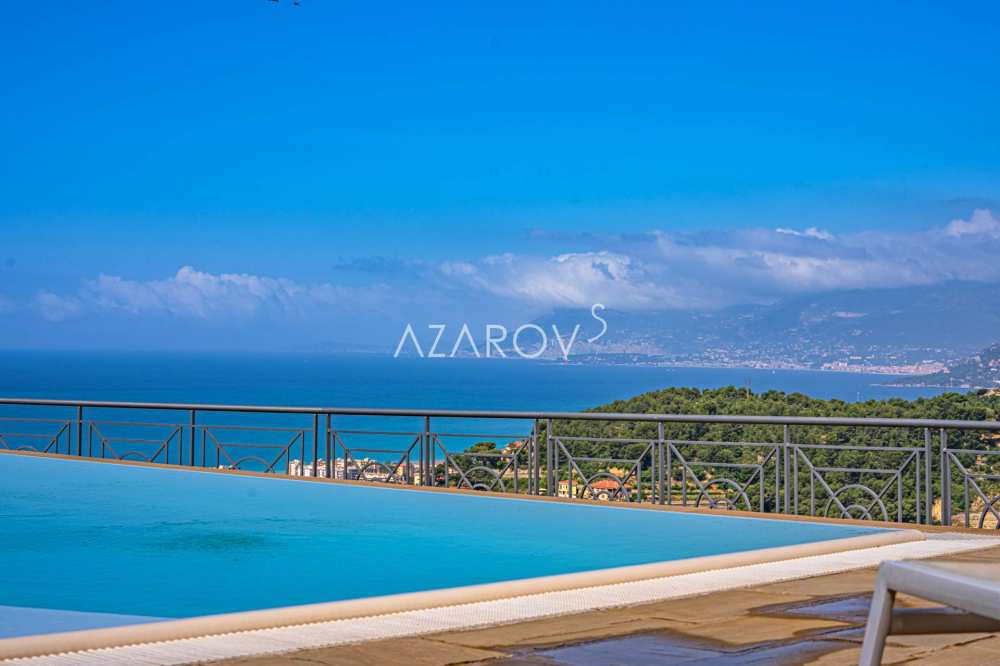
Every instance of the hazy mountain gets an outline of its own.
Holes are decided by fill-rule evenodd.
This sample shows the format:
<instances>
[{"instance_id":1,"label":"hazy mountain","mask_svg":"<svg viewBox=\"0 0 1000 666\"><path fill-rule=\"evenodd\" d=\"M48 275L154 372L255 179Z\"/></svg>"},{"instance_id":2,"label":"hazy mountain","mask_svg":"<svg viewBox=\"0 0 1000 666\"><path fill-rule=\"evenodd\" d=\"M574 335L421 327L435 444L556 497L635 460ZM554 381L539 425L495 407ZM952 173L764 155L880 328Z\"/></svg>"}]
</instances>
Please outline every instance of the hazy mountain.
<instances>
[{"instance_id":1,"label":"hazy mountain","mask_svg":"<svg viewBox=\"0 0 1000 666\"><path fill-rule=\"evenodd\" d=\"M899 380L894 383L910 385L960 387L985 388L1000 388L1000 344L996 344L971 357L954 364L946 371Z\"/></svg>"},{"instance_id":2,"label":"hazy mountain","mask_svg":"<svg viewBox=\"0 0 1000 666\"><path fill-rule=\"evenodd\" d=\"M576 354L599 355L640 355L659 360L696 363L785 364L819 367L832 362L877 365L903 365L932 360L950 364L973 354L1000 339L1000 285L973 283L951 283L926 287L841 291L790 298L771 304L736 307L704 312L678 311L632 312L609 310L598 314L608 321L607 334L590 346L582 340L600 331L600 325L587 310L560 310L536 323L569 331L577 323L581 324L581 343L574 348Z\"/></svg>"}]
</instances>

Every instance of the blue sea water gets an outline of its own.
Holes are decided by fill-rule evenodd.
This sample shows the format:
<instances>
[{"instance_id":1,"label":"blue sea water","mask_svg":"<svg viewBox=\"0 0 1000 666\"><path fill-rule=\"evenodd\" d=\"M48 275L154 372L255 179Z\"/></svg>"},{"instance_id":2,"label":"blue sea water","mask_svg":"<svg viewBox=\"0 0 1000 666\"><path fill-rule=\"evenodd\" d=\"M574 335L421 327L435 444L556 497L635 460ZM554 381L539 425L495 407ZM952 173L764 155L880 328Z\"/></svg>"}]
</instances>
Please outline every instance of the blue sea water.
<instances>
[{"instance_id":1,"label":"blue sea water","mask_svg":"<svg viewBox=\"0 0 1000 666\"><path fill-rule=\"evenodd\" d=\"M68 610L151 617L181 617L417 591L695 557L868 534L878 530L854 526L699 515L354 486L308 483L282 479L227 476L202 472L7 455L0 455L0 596L1 606Z\"/></svg>"},{"instance_id":2,"label":"blue sea water","mask_svg":"<svg viewBox=\"0 0 1000 666\"><path fill-rule=\"evenodd\" d=\"M749 386L756 391L775 389L846 401L934 395L941 390L884 387L885 376L827 372L643 367L615 365L581 365L517 360L396 358L386 355L361 355L191 353L7 352L0 352L0 396L150 402L218 403L256 405L547 411L576 411L673 385L711 388L729 385ZM530 422L489 420L453 422L437 418L432 430L515 437L530 433ZM420 418L337 417L333 420L334 429L412 432L424 429ZM251 417L217 414L202 416L202 423L311 428L310 416ZM126 412L88 409L87 419L167 421L184 424L189 415ZM76 418L71 410L0 407L0 416L30 416L67 419ZM357 436L348 445L406 449L413 437L400 436L391 441ZM448 449L460 449L484 437L446 439ZM150 432L131 432L132 437L152 436Z\"/></svg>"},{"instance_id":3,"label":"blue sea water","mask_svg":"<svg viewBox=\"0 0 1000 666\"><path fill-rule=\"evenodd\" d=\"M733 369L729 368L673 368L613 365L582 365L517 360L396 358L386 355L329 355L307 354L28 352L0 351L0 396L102 400L287 405L461 409L486 409L575 411L656 389L677 386L712 388L729 385L748 386L755 391L771 390L797 391L819 398L836 398L850 401L896 397L909 398L939 394L939 389L881 387L887 378L881 375L811 371Z\"/></svg>"}]
</instances>

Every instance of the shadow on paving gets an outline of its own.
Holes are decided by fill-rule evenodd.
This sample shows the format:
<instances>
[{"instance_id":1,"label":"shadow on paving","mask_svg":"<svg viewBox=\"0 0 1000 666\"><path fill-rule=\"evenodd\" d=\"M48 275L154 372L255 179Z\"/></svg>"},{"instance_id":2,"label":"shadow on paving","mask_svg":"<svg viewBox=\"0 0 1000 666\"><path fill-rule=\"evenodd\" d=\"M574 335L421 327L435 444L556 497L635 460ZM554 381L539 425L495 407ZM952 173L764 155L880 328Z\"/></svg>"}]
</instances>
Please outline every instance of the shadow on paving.
<instances>
[{"instance_id":1,"label":"shadow on paving","mask_svg":"<svg viewBox=\"0 0 1000 666\"><path fill-rule=\"evenodd\" d=\"M863 626L867 618L870 595L864 594L810 602L774 605L755 609L751 615L770 617L807 617L845 622L852 626L813 632L783 640L732 645L670 632L653 632L550 648L527 650L504 659L487 662L491 666L633 666L637 664L687 664L725 665L748 664L801 664L857 644L863 634Z\"/></svg>"}]
</instances>

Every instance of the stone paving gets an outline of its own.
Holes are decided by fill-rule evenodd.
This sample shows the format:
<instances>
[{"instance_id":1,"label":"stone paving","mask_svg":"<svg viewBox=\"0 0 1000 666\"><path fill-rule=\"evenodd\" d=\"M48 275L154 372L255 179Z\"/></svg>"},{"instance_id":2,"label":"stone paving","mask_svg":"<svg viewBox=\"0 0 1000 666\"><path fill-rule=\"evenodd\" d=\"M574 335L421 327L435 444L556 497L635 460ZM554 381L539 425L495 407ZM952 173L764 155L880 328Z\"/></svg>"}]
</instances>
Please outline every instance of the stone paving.
<instances>
[{"instance_id":1,"label":"stone paving","mask_svg":"<svg viewBox=\"0 0 1000 666\"><path fill-rule=\"evenodd\" d=\"M344 666L351 664L434 666L473 664L480 666L554 666L568 664L591 666L649 664L815 664L825 666L857 663L869 596L875 582L875 569L862 570L660 602L647 605L585 613L488 628L303 651L283 655L241 658L216 664L251 666ZM1000 664L1000 634L954 634L923 636L890 636L883 663L951 666ZM1000 547L943 558L955 561L1000 561ZM896 603L919 608L933 604L901 594Z\"/></svg>"}]
</instances>

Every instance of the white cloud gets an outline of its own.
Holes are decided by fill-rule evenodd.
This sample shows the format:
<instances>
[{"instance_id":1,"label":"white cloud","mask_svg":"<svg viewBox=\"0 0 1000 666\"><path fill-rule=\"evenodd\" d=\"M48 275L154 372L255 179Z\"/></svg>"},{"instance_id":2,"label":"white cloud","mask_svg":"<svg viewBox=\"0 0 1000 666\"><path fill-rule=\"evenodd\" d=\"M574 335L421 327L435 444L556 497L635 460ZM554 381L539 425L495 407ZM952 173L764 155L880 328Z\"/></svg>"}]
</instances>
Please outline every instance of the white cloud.
<instances>
[{"instance_id":1,"label":"white cloud","mask_svg":"<svg viewBox=\"0 0 1000 666\"><path fill-rule=\"evenodd\" d=\"M277 314L301 317L320 309L376 307L390 296L386 287L379 284L356 288L339 286L327 283L303 284L289 279L235 273L211 274L185 265L169 278L142 281L102 274L84 284L77 294L66 296L44 291L36 295L35 304L44 318L50 321L60 321L80 315L89 310L122 311L136 315L161 314L210 320L230 318L245 318L260 314Z\"/></svg>"},{"instance_id":2,"label":"white cloud","mask_svg":"<svg viewBox=\"0 0 1000 666\"><path fill-rule=\"evenodd\" d=\"M86 284L85 294L102 308L123 310L136 314L147 312L162 312L208 319L220 315L249 315L261 309L271 307L288 311L296 310L296 298L307 289L290 280L245 274L209 274L185 265L175 275L167 279L146 281L127 280L116 276L102 275Z\"/></svg>"},{"instance_id":3,"label":"white cloud","mask_svg":"<svg viewBox=\"0 0 1000 666\"><path fill-rule=\"evenodd\" d=\"M829 232L820 229L816 227L810 227L802 231L789 228L780 228L780 227L775 230L778 233L795 236L815 238L821 240L833 240L834 236Z\"/></svg>"},{"instance_id":4,"label":"white cloud","mask_svg":"<svg viewBox=\"0 0 1000 666\"><path fill-rule=\"evenodd\" d=\"M676 307L682 299L671 285L657 283L647 272L643 263L624 254L600 251L594 252L567 253L547 258L508 254L486 257L476 264L465 264L457 271L451 263L441 268L450 277L462 279L467 286L498 296L537 306L588 307L595 303L612 304L616 307L628 309L652 309Z\"/></svg>"},{"instance_id":5,"label":"white cloud","mask_svg":"<svg viewBox=\"0 0 1000 666\"><path fill-rule=\"evenodd\" d=\"M53 322L58 322L73 318L81 313L82 309L82 305L78 298L72 297L65 297L46 291L42 291L36 295L35 304L44 319Z\"/></svg>"},{"instance_id":6,"label":"white cloud","mask_svg":"<svg viewBox=\"0 0 1000 666\"><path fill-rule=\"evenodd\" d=\"M968 221L956 220L944 227L912 232L888 232L872 231L833 235L817 230L789 233L785 231L740 230L706 236L702 234L657 234L658 255L647 260L659 263L666 275L690 278L696 285L728 285L733 302L783 294L823 290L915 286L954 280L1000 282L1000 263L995 259L1000 251L1000 225L988 210L975 211Z\"/></svg>"},{"instance_id":7,"label":"white cloud","mask_svg":"<svg viewBox=\"0 0 1000 666\"><path fill-rule=\"evenodd\" d=\"M972 235L983 235L995 238L1000 238L1000 221L995 218L990 210L984 209L976 209L968 221L957 219L950 222L945 228L945 233L950 236L957 237Z\"/></svg>"}]
</instances>

